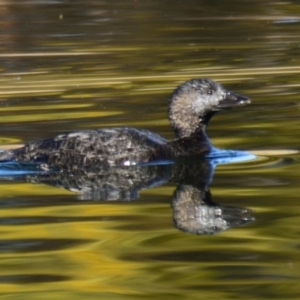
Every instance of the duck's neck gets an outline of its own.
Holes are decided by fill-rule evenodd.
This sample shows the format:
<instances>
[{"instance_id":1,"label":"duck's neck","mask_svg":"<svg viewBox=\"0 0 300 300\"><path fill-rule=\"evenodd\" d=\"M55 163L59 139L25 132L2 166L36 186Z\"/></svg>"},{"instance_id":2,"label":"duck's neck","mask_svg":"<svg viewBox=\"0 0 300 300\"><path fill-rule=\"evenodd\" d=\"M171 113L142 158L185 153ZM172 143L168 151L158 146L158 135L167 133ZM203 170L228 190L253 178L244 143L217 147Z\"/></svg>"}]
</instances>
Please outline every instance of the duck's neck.
<instances>
[{"instance_id":1,"label":"duck's neck","mask_svg":"<svg viewBox=\"0 0 300 300\"><path fill-rule=\"evenodd\" d=\"M176 139L173 141L169 142L169 144L174 150L174 154L175 158L181 157L201 155L204 155L210 151L213 147L205 131L205 125L201 125L197 130L190 135L188 136L180 137Z\"/></svg>"}]
</instances>

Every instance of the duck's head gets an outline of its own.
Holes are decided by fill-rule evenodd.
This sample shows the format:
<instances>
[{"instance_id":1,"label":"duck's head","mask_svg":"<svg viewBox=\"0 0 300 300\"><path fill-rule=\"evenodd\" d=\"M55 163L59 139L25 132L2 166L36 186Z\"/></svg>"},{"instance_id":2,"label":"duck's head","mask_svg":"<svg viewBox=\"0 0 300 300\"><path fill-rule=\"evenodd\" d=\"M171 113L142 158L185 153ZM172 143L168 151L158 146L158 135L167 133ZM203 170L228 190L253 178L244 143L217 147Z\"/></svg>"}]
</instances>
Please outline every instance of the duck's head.
<instances>
[{"instance_id":1,"label":"duck's head","mask_svg":"<svg viewBox=\"0 0 300 300\"><path fill-rule=\"evenodd\" d=\"M208 123L211 117L218 111L248 104L251 102L249 98L235 94L223 88L223 86L209 79L193 79L185 82L175 89L175 90L171 96L169 103L169 117L171 125L175 132L177 138L187 137L198 131L203 129Z\"/></svg>"}]
</instances>

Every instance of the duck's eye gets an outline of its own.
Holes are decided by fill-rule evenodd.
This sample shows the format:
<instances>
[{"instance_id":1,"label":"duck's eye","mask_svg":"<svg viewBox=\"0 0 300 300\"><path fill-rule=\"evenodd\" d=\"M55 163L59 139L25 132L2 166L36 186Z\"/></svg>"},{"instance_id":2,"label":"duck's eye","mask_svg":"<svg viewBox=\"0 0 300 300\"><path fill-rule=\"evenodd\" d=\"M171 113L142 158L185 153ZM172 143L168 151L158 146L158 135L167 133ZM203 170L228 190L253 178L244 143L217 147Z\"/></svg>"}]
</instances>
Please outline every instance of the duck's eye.
<instances>
[{"instance_id":1,"label":"duck's eye","mask_svg":"<svg viewBox=\"0 0 300 300\"><path fill-rule=\"evenodd\" d=\"M213 90L209 89L207 92L208 95L212 95L213 94Z\"/></svg>"}]
</instances>

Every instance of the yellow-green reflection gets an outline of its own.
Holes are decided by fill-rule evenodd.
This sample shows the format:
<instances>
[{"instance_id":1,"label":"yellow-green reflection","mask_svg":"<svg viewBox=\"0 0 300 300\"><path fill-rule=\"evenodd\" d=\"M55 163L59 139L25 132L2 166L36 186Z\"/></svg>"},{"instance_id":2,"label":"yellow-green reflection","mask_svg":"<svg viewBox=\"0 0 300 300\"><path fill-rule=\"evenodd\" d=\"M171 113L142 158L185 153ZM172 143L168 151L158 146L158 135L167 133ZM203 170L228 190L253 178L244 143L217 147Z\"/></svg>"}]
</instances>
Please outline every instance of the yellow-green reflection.
<instances>
[{"instance_id":1,"label":"yellow-green reflection","mask_svg":"<svg viewBox=\"0 0 300 300\"><path fill-rule=\"evenodd\" d=\"M166 117L168 95L177 84L192 77L210 77L221 82L228 88L251 97L254 103L246 108L219 114L211 122L208 131L216 147L250 150L263 156L256 160L240 164L218 166L211 187L213 201L225 205L253 209L256 220L247 226L229 230L215 236L200 236L185 234L174 228L170 200L176 186L169 184L142 191L136 202L79 201L77 193L49 186L2 179L0 191L0 287L4 299L272 299L299 299L299 293L299 164L299 104L299 18L300 6L295 2L268 2L226 1L202 2L190 0L173 2L163 1L110 1L74 1L69 3L0 1L1 27L0 66L1 70L0 87L1 100L0 115L2 144L18 144L34 139L46 138L62 132L81 129L111 126L133 126L151 129L168 138L174 137Z\"/></svg>"}]
</instances>

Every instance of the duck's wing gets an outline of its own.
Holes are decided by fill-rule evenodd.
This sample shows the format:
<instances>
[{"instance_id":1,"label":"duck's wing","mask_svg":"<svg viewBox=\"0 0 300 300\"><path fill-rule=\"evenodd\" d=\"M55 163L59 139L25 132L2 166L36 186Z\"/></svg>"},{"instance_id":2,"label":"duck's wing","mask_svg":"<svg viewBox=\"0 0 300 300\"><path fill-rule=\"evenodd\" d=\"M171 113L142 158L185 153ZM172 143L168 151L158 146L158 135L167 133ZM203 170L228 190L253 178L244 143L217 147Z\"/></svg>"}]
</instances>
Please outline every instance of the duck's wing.
<instances>
[{"instance_id":1,"label":"duck's wing","mask_svg":"<svg viewBox=\"0 0 300 300\"><path fill-rule=\"evenodd\" d=\"M6 157L19 161L30 161L47 164L50 166L63 167L68 169L73 166L87 166L96 163L101 163L108 166L131 165L143 162L147 162L164 155L162 152L169 152L169 148L165 139L156 134L146 130L140 130L132 128L110 128L106 129L90 130L59 135L54 138L28 143L24 147L7 152Z\"/></svg>"}]
</instances>

